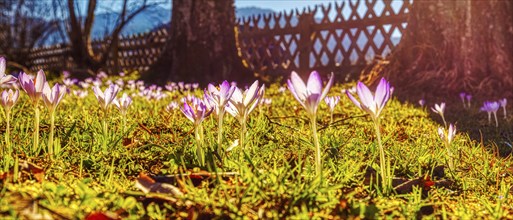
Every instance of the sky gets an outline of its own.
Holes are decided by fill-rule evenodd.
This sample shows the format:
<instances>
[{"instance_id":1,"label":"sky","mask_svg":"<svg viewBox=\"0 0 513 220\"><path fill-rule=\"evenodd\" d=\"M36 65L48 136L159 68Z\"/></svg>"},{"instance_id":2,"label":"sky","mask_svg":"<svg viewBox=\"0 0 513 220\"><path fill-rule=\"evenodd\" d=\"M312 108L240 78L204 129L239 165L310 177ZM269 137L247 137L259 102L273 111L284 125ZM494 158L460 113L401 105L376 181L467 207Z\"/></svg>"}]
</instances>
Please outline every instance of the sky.
<instances>
[{"instance_id":1,"label":"sky","mask_svg":"<svg viewBox=\"0 0 513 220\"><path fill-rule=\"evenodd\" d=\"M239 8L242 7L249 7L254 6L264 8L268 8L278 12L283 11L289 11L296 8L301 9L310 6L314 6L320 4L326 5L329 3L335 2L335 0L235 0L235 7Z\"/></svg>"},{"instance_id":2,"label":"sky","mask_svg":"<svg viewBox=\"0 0 513 220\"><path fill-rule=\"evenodd\" d=\"M343 0L235 0L235 8L248 7L257 7L271 9L277 12L283 11L284 10L289 11L296 8L302 9L309 6L313 6L319 4L326 4L331 3L336 1L340 2ZM170 8L171 4L170 3L163 7Z\"/></svg>"}]
</instances>

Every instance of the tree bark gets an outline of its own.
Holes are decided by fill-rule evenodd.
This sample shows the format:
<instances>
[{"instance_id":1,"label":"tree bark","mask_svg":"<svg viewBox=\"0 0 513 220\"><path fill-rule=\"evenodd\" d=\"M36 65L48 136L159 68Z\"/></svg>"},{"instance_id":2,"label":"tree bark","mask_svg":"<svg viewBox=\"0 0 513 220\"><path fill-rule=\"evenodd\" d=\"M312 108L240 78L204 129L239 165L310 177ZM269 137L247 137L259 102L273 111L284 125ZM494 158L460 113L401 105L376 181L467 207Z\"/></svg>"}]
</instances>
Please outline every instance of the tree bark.
<instances>
[{"instance_id":1,"label":"tree bark","mask_svg":"<svg viewBox=\"0 0 513 220\"><path fill-rule=\"evenodd\" d=\"M252 73L242 65L242 61L237 51L236 42L234 0L173 0L170 43L161 59L153 69L148 76L155 80L159 80L163 78L167 80L177 81L198 82L202 84L223 80L233 80L239 82L246 82L253 77Z\"/></svg>"},{"instance_id":2,"label":"tree bark","mask_svg":"<svg viewBox=\"0 0 513 220\"><path fill-rule=\"evenodd\" d=\"M512 97L513 79L512 67L513 63L513 3L509 1L495 0L486 1L470 0L449 1L445 0L437 0L427 1L415 0L411 11L407 29L398 47L390 57L390 64L384 68L384 76L389 79L396 89L398 95L406 94L405 99L417 99L424 96L447 97L458 97L458 93L463 92L471 93L476 97L489 100L505 97Z\"/></svg>"}]
</instances>

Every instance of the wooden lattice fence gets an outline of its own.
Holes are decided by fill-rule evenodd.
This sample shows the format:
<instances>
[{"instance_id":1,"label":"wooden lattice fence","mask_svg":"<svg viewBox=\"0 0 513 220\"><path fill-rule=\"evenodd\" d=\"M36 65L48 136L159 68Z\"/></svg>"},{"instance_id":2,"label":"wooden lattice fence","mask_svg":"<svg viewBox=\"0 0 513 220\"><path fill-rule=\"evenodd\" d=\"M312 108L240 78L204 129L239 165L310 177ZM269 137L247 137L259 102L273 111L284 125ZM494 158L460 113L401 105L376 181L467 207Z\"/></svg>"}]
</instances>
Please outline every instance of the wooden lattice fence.
<instances>
[{"instance_id":1,"label":"wooden lattice fence","mask_svg":"<svg viewBox=\"0 0 513 220\"><path fill-rule=\"evenodd\" d=\"M239 43L241 54L248 66L257 72L272 74L288 74L292 70L300 71L304 74L314 70L325 72L332 72L348 74L358 72L376 55L384 56L389 53L395 48L407 25L407 16L412 3L410 0L403 1L381 0L367 0L361 1L345 0L339 3L317 6L300 11L283 12L272 14L254 16L250 18L239 20L240 26Z\"/></svg>"},{"instance_id":2,"label":"wooden lattice fence","mask_svg":"<svg viewBox=\"0 0 513 220\"><path fill-rule=\"evenodd\" d=\"M339 3L317 6L299 11L283 12L250 17L238 21L238 44L242 58L247 66L254 71L262 74L287 75L293 70L305 74L313 70L343 74L348 79L358 72L376 55L384 56L395 48L407 24L407 17L413 0L398 1L390 0L344 0ZM107 70L111 72L115 69L144 71L157 61L169 36L168 30L164 28L155 31L121 38L118 53L118 64L112 59L108 61ZM64 44L54 46L34 49L30 57L32 70L45 69L58 70L74 68L73 59L69 56L70 48ZM95 50L104 49L109 39L93 42Z\"/></svg>"},{"instance_id":3,"label":"wooden lattice fence","mask_svg":"<svg viewBox=\"0 0 513 220\"><path fill-rule=\"evenodd\" d=\"M107 62L106 70L112 73L114 69L134 71L144 71L148 70L150 66L156 62L165 46L166 41L169 35L167 29L163 28L156 31L128 36L120 38L118 50L118 64L113 59L109 59ZM29 58L31 61L31 70L45 69L52 70L74 69L74 64L70 54L70 48L66 45L59 44L53 46L34 49ZM93 49L96 51L105 50L109 43L109 39L102 40L96 40L92 42Z\"/></svg>"}]
</instances>

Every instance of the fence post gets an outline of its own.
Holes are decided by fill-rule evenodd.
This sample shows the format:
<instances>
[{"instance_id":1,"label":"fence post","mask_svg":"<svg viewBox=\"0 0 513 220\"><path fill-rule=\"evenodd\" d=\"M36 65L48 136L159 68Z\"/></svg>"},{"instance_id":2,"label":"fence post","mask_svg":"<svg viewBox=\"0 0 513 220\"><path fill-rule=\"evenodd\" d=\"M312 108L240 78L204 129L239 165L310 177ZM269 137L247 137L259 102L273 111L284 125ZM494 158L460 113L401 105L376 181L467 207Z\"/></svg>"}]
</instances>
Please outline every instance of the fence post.
<instances>
[{"instance_id":1,"label":"fence post","mask_svg":"<svg viewBox=\"0 0 513 220\"><path fill-rule=\"evenodd\" d=\"M312 48L312 35L314 34L312 31L312 24L314 23L313 14L305 11L299 17L298 23L300 36L298 48L299 50L299 74L304 77L309 75L310 65L310 55Z\"/></svg>"}]
</instances>

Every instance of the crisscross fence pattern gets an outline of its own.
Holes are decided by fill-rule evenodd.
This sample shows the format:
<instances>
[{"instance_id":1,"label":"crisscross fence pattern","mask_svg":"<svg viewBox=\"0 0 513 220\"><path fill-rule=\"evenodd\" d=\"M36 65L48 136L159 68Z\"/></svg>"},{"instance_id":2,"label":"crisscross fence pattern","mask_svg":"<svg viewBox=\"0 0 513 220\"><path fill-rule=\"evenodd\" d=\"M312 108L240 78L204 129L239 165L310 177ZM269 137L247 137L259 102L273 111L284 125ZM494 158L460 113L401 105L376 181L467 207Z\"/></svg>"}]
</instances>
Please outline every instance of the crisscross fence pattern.
<instances>
[{"instance_id":1,"label":"crisscross fence pattern","mask_svg":"<svg viewBox=\"0 0 513 220\"><path fill-rule=\"evenodd\" d=\"M167 29L163 28L152 32L144 33L121 37L119 41L117 56L112 56L107 61L107 66L104 68L111 73L114 69L121 70L135 71L135 70L143 72L149 69L149 67L157 61L164 48L169 35ZM75 68L73 60L69 54L71 49L68 45L62 44L52 46L39 48L33 50L29 58L31 61L31 70L45 69L46 70L58 70L71 69ZM101 40L96 40L92 42L93 50L98 51L104 51L110 42L109 38Z\"/></svg>"},{"instance_id":2,"label":"crisscross fence pattern","mask_svg":"<svg viewBox=\"0 0 513 220\"><path fill-rule=\"evenodd\" d=\"M240 27L239 44L241 55L249 67L257 72L269 74L288 74L291 70L300 71L303 75L313 70L329 72L344 73L347 78L351 72L356 73L377 55L384 56L391 52L397 45L407 25L407 19L412 1L374 0L355 1L351 0L345 0L334 4L322 5L300 11L281 12L273 14L261 15L239 20Z\"/></svg>"},{"instance_id":3,"label":"crisscross fence pattern","mask_svg":"<svg viewBox=\"0 0 513 220\"><path fill-rule=\"evenodd\" d=\"M377 55L384 56L392 51L398 43L407 25L407 18L413 0L398 1L392 0L343 0L334 4L322 5L307 9L259 15L238 20L238 46L240 50L240 55L247 66L255 72L263 74L278 75L287 75L293 70L306 74L313 70L341 74L347 79L353 77L370 61ZM158 60L170 35L166 28L162 28L155 31L120 38L117 55L108 60L106 70L110 72L114 69L131 71L135 70L145 71ZM32 70L45 69L58 70L74 68L73 59L69 56L70 48L66 45L56 45L54 46L34 49L30 56ZM105 49L110 39L93 41L93 47L96 51Z\"/></svg>"}]
</instances>

